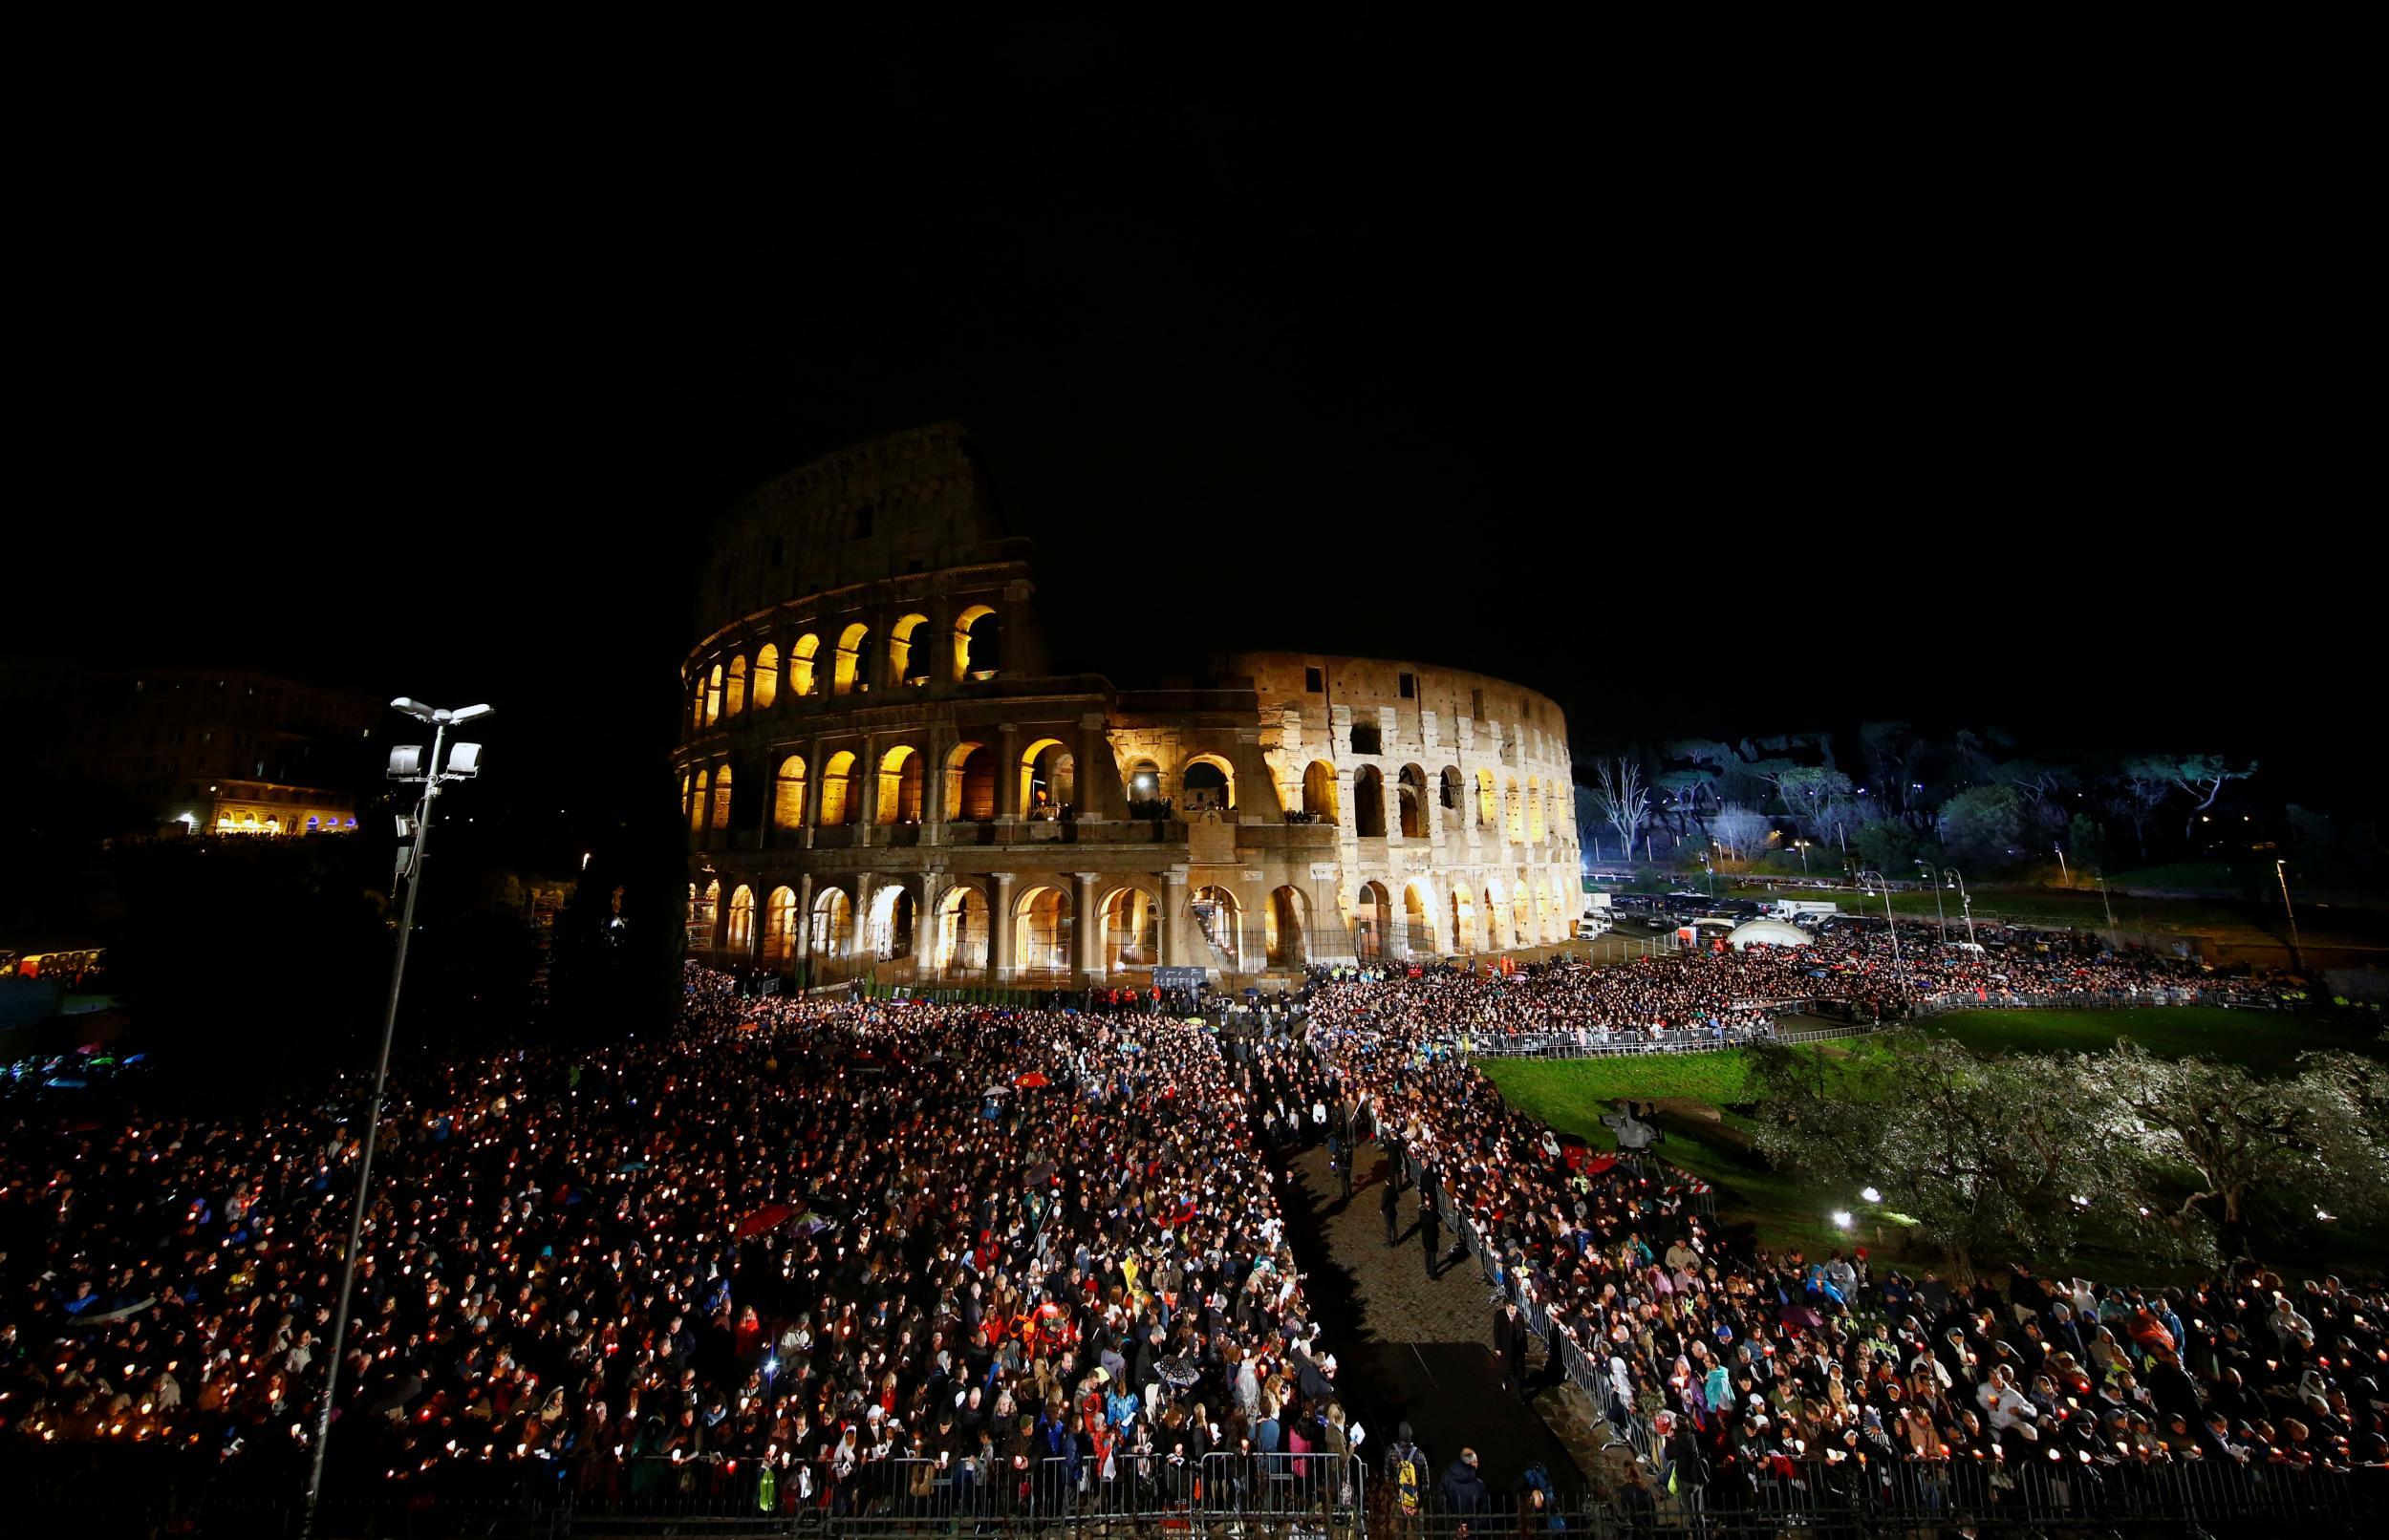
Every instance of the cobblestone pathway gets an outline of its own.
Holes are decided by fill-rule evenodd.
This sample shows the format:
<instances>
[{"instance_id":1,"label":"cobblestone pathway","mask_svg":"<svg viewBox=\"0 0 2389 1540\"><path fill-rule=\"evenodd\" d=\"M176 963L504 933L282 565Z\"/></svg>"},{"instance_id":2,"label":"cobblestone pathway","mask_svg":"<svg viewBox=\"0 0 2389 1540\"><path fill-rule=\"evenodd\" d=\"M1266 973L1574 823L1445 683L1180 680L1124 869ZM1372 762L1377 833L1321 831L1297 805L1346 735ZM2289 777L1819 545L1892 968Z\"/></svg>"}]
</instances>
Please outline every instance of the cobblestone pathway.
<instances>
[{"instance_id":1,"label":"cobblestone pathway","mask_svg":"<svg viewBox=\"0 0 2389 1540\"><path fill-rule=\"evenodd\" d=\"M1466 1445L1478 1450L1486 1482L1506 1488L1529 1464L1540 1462L1563 1481L1590 1447L1590 1426L1579 1427L1584 1399L1545 1390L1532 1408L1502 1385L1491 1346L1493 1293L1474 1258L1455 1253L1448 1231L1439 1277L1427 1277L1414 1187L1401 1194L1397 1244L1387 1246L1381 1208L1381 1156L1366 1150L1349 1202L1322 1149L1306 1150L1289 1162L1292 1234L1300 1262L1312 1273L1305 1291L1328 1329L1327 1341L1340 1359L1339 1385L1369 1427L1372 1466L1391 1441L1397 1421L1408 1420L1439 1472ZM1542 1359L1539 1349L1530 1361L1530 1380Z\"/></svg>"}]
</instances>

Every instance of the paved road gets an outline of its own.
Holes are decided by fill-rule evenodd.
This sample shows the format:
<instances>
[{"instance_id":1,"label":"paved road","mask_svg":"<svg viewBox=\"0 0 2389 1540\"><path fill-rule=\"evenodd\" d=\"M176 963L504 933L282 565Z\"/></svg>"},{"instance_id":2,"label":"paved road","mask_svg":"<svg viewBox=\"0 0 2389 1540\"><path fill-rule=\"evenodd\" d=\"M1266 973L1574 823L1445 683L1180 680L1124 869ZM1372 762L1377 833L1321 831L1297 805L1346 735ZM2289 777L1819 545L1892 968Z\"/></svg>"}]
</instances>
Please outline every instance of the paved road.
<instances>
[{"instance_id":1,"label":"paved road","mask_svg":"<svg viewBox=\"0 0 2389 1540\"><path fill-rule=\"evenodd\" d=\"M1292 1160L1288 1232L1309 1279L1304 1288L1339 1362L1338 1388L1371 1435L1364 1452L1375 1472L1400 1421L1409 1421L1438 1475L1464 1444L1479 1451L1483 1478L1497 1490L1512 1487L1528 1464L1541 1463L1565 1486L1578 1465L1564 1443L1518 1395L1502 1387L1491 1347L1492 1290L1473 1257L1448 1261L1437 1278L1429 1280L1415 1223L1419 1208L1414 1189L1403 1193L1400 1211L1401 1241L1389 1249L1385 1240L1374 1146L1363 1154L1361 1177L1348 1205L1322 1149L1307 1151ZM1563 1419L1562 1403L1547 1392L1542 1403Z\"/></svg>"}]
</instances>

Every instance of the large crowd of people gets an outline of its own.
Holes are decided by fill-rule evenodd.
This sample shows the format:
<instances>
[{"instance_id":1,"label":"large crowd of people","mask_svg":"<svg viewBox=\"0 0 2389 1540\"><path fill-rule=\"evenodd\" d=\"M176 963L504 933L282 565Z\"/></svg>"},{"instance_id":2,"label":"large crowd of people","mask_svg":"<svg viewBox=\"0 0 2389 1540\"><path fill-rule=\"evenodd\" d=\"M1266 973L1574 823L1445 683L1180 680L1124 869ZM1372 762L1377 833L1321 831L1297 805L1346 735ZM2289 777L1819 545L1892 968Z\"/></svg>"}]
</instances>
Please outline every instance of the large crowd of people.
<instances>
[{"instance_id":1,"label":"large crowd of people","mask_svg":"<svg viewBox=\"0 0 2389 1540\"><path fill-rule=\"evenodd\" d=\"M34 1077L0 1105L0 1429L17 1439L175 1444L225 1455L307 1448L330 1356L344 1361L332 1452L342 1475L430 1484L458 1467L544 1462L559 1481L625 1488L656 1466L746 1465L750 1499L854 1507L936 1488L1011 1504L1040 1479L1134 1504L1190 1490L1213 1455L1353 1453L1363 1439L1286 1238L1273 1139L1330 1139L1344 1167L1405 1172L1444 1230L1471 1241L1618 1426L1643 1437L1663 1470L1704 1488L1785 1464L2223 1461L2333 1466L2382 1464L2385 1294L2263 1276L2148 1293L2015 1272L2004 1290L1871 1272L1862 1252L1818 1258L1732 1248L1682 1189L1635 1167L1578 1164L1448 1044L1474 1034L1738 1030L1785 988L1897 1000L1931 967L1950 989L2116 987L2175 972L2161 961L1925 951L1896 966L1863 934L1784 952L1700 953L1491 978L1431 970L1320 979L1224 1034L1124 997L1083 1010L742 996L726 976L691 968L683 1019L670 1036L594 1048L527 1048L401 1064L392 1078L348 1340L330 1339L361 1135L355 1082L304 1105L89 1121Z\"/></svg>"}]
</instances>

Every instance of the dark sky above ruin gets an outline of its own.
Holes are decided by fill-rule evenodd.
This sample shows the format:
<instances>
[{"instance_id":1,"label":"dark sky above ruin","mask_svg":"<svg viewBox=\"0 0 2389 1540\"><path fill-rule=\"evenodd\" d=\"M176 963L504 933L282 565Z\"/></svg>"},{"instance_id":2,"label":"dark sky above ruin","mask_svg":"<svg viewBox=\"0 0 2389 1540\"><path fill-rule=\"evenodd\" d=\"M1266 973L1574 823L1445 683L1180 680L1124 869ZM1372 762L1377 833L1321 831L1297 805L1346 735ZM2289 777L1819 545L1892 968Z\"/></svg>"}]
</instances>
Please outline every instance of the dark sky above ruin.
<instances>
[{"instance_id":1,"label":"dark sky above ruin","mask_svg":"<svg viewBox=\"0 0 2389 1540\"><path fill-rule=\"evenodd\" d=\"M2355 252L2312 160L2286 166L2228 123L1958 93L1939 75L1867 92L1720 74L1713 60L1438 13L1286 7L1258 22L1204 17L1024 19L972 7L898 17L876 6L806 34L451 36L248 48L222 36L133 58L60 54L47 135L17 191L21 494L11 545L10 649L267 667L388 694L496 700L522 731L606 764L649 763L668 738L684 597L679 564L728 494L859 436L950 417L971 428L1011 522L1042 542L1044 603L1064 657L1133 680L1186 671L1226 647L1278 645L1412 657L1515 676L1569 707L1580 755L1630 738L1799 728L1890 713L2073 738L2316 753L2357 688L2366 564L2321 550L2345 507L2355 411L2329 363Z\"/></svg>"}]
</instances>

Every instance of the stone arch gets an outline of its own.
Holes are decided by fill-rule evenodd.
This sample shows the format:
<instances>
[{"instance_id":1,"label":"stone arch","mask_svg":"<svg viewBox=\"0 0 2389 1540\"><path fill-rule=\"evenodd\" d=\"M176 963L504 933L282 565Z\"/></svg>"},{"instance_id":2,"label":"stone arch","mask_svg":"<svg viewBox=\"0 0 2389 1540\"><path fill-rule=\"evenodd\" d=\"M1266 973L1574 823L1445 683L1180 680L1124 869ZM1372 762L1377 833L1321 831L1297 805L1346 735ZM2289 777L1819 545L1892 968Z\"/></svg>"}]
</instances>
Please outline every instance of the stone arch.
<instances>
[{"instance_id":1,"label":"stone arch","mask_svg":"<svg viewBox=\"0 0 2389 1540\"><path fill-rule=\"evenodd\" d=\"M1480 769L1476 774L1476 825L1481 828L1489 828L1495 825L1496 819L1496 792L1495 779L1490 770Z\"/></svg>"},{"instance_id":2,"label":"stone arch","mask_svg":"<svg viewBox=\"0 0 2389 1540\"><path fill-rule=\"evenodd\" d=\"M1307 954L1307 935L1309 920L1309 900L1301 888L1288 885L1278 888L1270 894L1264 913L1264 946L1269 967L1295 968L1302 966Z\"/></svg>"},{"instance_id":3,"label":"stone arch","mask_svg":"<svg viewBox=\"0 0 2389 1540\"><path fill-rule=\"evenodd\" d=\"M1512 911L1509 904L1507 886L1497 877L1489 877L1483 886L1479 917L1485 950L1497 951L1511 945L1511 927Z\"/></svg>"},{"instance_id":4,"label":"stone arch","mask_svg":"<svg viewBox=\"0 0 2389 1540\"><path fill-rule=\"evenodd\" d=\"M891 961L910 956L914 951L918 911L911 885L899 882L887 884L872 892L869 930L869 944L872 957L882 961Z\"/></svg>"},{"instance_id":5,"label":"stone arch","mask_svg":"<svg viewBox=\"0 0 2389 1540\"><path fill-rule=\"evenodd\" d=\"M701 731L705 725L704 708L707 691L706 674L700 669L692 685L690 702L690 729L692 733Z\"/></svg>"},{"instance_id":6,"label":"stone arch","mask_svg":"<svg viewBox=\"0 0 2389 1540\"><path fill-rule=\"evenodd\" d=\"M717 767L714 779L712 809L710 827L716 830L726 830L731 826L734 771L729 763L725 762Z\"/></svg>"},{"instance_id":7,"label":"stone arch","mask_svg":"<svg viewBox=\"0 0 2389 1540\"><path fill-rule=\"evenodd\" d=\"M1418 764L1405 764L1398 773L1396 792L1397 800L1397 824L1402 838L1422 840L1430 838L1428 792L1425 773Z\"/></svg>"},{"instance_id":8,"label":"stone arch","mask_svg":"<svg viewBox=\"0 0 2389 1540\"><path fill-rule=\"evenodd\" d=\"M1511 843L1524 843L1523 810L1517 781L1514 777L1507 780L1504 800L1504 828L1506 839Z\"/></svg>"},{"instance_id":9,"label":"stone arch","mask_svg":"<svg viewBox=\"0 0 2389 1540\"><path fill-rule=\"evenodd\" d=\"M1540 939L1540 932L1536 921L1531 884L1522 880L1513 892L1513 930L1517 945L1527 946L1538 944Z\"/></svg>"},{"instance_id":10,"label":"stone arch","mask_svg":"<svg viewBox=\"0 0 2389 1540\"><path fill-rule=\"evenodd\" d=\"M1224 887L1206 886L1195 890L1190 897L1190 909L1197 929L1226 960L1231 972L1243 972L1242 922L1241 906L1233 891Z\"/></svg>"},{"instance_id":11,"label":"stone arch","mask_svg":"<svg viewBox=\"0 0 2389 1540\"><path fill-rule=\"evenodd\" d=\"M703 889L698 891L694 907L692 929L699 938L699 945L705 950L712 950L716 945L717 920L721 889L719 878L708 882Z\"/></svg>"},{"instance_id":12,"label":"stone arch","mask_svg":"<svg viewBox=\"0 0 2389 1540\"><path fill-rule=\"evenodd\" d=\"M773 802L773 826L783 831L802 828L805 811L807 766L803 757L790 755L782 761L775 780Z\"/></svg>"},{"instance_id":13,"label":"stone arch","mask_svg":"<svg viewBox=\"0 0 2389 1540\"><path fill-rule=\"evenodd\" d=\"M1234 767L1220 755L1205 753L1190 757L1180 767L1177 778L1180 793L1179 806L1184 812L1196 813L1211 810L1228 811L1236 808Z\"/></svg>"},{"instance_id":14,"label":"stone arch","mask_svg":"<svg viewBox=\"0 0 2389 1540\"><path fill-rule=\"evenodd\" d=\"M1070 893L1060 884L1037 884L1023 890L1015 901L1014 946L1016 973L1068 973L1072 970L1071 957L1074 931Z\"/></svg>"},{"instance_id":15,"label":"stone arch","mask_svg":"<svg viewBox=\"0 0 2389 1540\"><path fill-rule=\"evenodd\" d=\"M745 707L748 662L744 655L741 654L733 657L728 667L725 685L724 715L734 717L740 715Z\"/></svg>"},{"instance_id":16,"label":"stone arch","mask_svg":"<svg viewBox=\"0 0 2389 1540\"><path fill-rule=\"evenodd\" d=\"M1355 773L1353 780L1353 823L1356 836L1366 838L1382 838L1386 835L1385 792L1382 772L1374 765L1362 765Z\"/></svg>"},{"instance_id":17,"label":"stone arch","mask_svg":"<svg viewBox=\"0 0 2389 1540\"><path fill-rule=\"evenodd\" d=\"M1331 763L1323 759L1311 761L1306 767L1303 776L1303 809L1312 821L1333 824L1338 822L1336 771Z\"/></svg>"},{"instance_id":18,"label":"stone arch","mask_svg":"<svg viewBox=\"0 0 2389 1540\"><path fill-rule=\"evenodd\" d=\"M888 678L896 685L924 686L931 681L932 650L925 645L916 647L915 642L926 644L928 618L917 612L901 617L891 627L888 645L889 660Z\"/></svg>"},{"instance_id":19,"label":"stone arch","mask_svg":"<svg viewBox=\"0 0 2389 1540\"><path fill-rule=\"evenodd\" d=\"M851 898L843 888L831 886L817 893L813 905L808 951L814 959L834 960L850 955L854 930L854 908Z\"/></svg>"},{"instance_id":20,"label":"stone arch","mask_svg":"<svg viewBox=\"0 0 2389 1540\"><path fill-rule=\"evenodd\" d=\"M724 672L721 663L716 663L710 671L705 697L704 722L708 726L713 725L721 716L724 679Z\"/></svg>"},{"instance_id":21,"label":"stone arch","mask_svg":"<svg viewBox=\"0 0 2389 1540\"><path fill-rule=\"evenodd\" d=\"M938 901L931 954L933 965L940 973L983 974L987 972L990 930L986 895L977 885L958 884Z\"/></svg>"},{"instance_id":22,"label":"stone arch","mask_svg":"<svg viewBox=\"0 0 2389 1540\"><path fill-rule=\"evenodd\" d=\"M841 826L857 821L857 799L856 792L857 757L850 751L841 750L830 757L824 767L818 817L818 825L825 828Z\"/></svg>"},{"instance_id":23,"label":"stone arch","mask_svg":"<svg viewBox=\"0 0 2389 1540\"><path fill-rule=\"evenodd\" d=\"M877 793L874 822L880 825L917 824L922 818L922 757L909 745L899 744L887 750L877 770Z\"/></svg>"},{"instance_id":24,"label":"stone arch","mask_svg":"<svg viewBox=\"0 0 2389 1540\"><path fill-rule=\"evenodd\" d=\"M1455 883L1452 888L1450 901L1451 922L1451 951L1456 953L1472 953L1479 950L1476 927L1476 912L1474 894L1466 884Z\"/></svg>"},{"instance_id":25,"label":"stone arch","mask_svg":"<svg viewBox=\"0 0 2389 1540\"><path fill-rule=\"evenodd\" d=\"M730 893L725 940L726 950L743 956L752 952L754 941L755 896L751 888L741 883Z\"/></svg>"},{"instance_id":26,"label":"stone arch","mask_svg":"<svg viewBox=\"0 0 2389 1540\"><path fill-rule=\"evenodd\" d=\"M996 749L975 740L958 743L949 754L944 778L944 816L951 822L988 822L997 817L1000 777L999 755Z\"/></svg>"},{"instance_id":27,"label":"stone arch","mask_svg":"<svg viewBox=\"0 0 2389 1540\"><path fill-rule=\"evenodd\" d=\"M1159 962L1161 909L1151 890L1127 883L1109 891L1098 905L1098 949L1102 970L1108 973L1125 969L1151 968Z\"/></svg>"},{"instance_id":28,"label":"stone arch","mask_svg":"<svg viewBox=\"0 0 2389 1540\"><path fill-rule=\"evenodd\" d=\"M772 889L765 902L763 961L767 967L784 970L793 964L797 935L796 893L790 888L783 887Z\"/></svg>"},{"instance_id":29,"label":"stone arch","mask_svg":"<svg viewBox=\"0 0 2389 1540\"><path fill-rule=\"evenodd\" d=\"M869 628L860 621L848 626L841 634L834 656L831 694L841 695L869 691L870 687Z\"/></svg>"},{"instance_id":30,"label":"stone arch","mask_svg":"<svg viewBox=\"0 0 2389 1540\"><path fill-rule=\"evenodd\" d=\"M952 635L953 682L991 679L1001 667L1001 618L992 607L981 604L968 607L957 616Z\"/></svg>"},{"instance_id":31,"label":"stone arch","mask_svg":"<svg viewBox=\"0 0 2389 1540\"><path fill-rule=\"evenodd\" d=\"M798 639L791 647L789 653L790 691L798 697L814 695L819 690L819 681L816 674L816 663L821 644L819 635L808 632Z\"/></svg>"},{"instance_id":32,"label":"stone arch","mask_svg":"<svg viewBox=\"0 0 2389 1540\"><path fill-rule=\"evenodd\" d=\"M700 767L695 774L688 807L691 833L700 832L705 826L710 813L710 770Z\"/></svg>"},{"instance_id":33,"label":"stone arch","mask_svg":"<svg viewBox=\"0 0 2389 1540\"><path fill-rule=\"evenodd\" d=\"M1131 810L1131 816L1139 816L1136 811L1139 804L1144 804L1148 811L1144 816L1159 816L1158 808L1165 796L1160 767L1152 759L1141 757L1122 769L1125 798Z\"/></svg>"},{"instance_id":34,"label":"stone arch","mask_svg":"<svg viewBox=\"0 0 2389 1540\"><path fill-rule=\"evenodd\" d=\"M1404 888L1404 947L1410 955L1431 955L1440 950L1437 939L1436 919L1437 910L1431 887L1425 879L1412 879Z\"/></svg>"},{"instance_id":35,"label":"stone arch","mask_svg":"<svg viewBox=\"0 0 2389 1540\"><path fill-rule=\"evenodd\" d=\"M777 695L780 653L776 645L768 643L760 648L756 655L750 689L750 704L756 710L767 709L775 703Z\"/></svg>"},{"instance_id":36,"label":"stone arch","mask_svg":"<svg viewBox=\"0 0 2389 1540\"><path fill-rule=\"evenodd\" d=\"M1388 953L1388 934L1392 921L1390 897L1382 882L1370 881L1360 887L1352 917L1352 929L1355 954L1363 960L1380 959Z\"/></svg>"},{"instance_id":37,"label":"stone arch","mask_svg":"<svg viewBox=\"0 0 2389 1540\"><path fill-rule=\"evenodd\" d=\"M1019 779L1020 817L1033 819L1058 818L1071 788L1065 782L1071 759L1059 738L1040 738L1022 750Z\"/></svg>"},{"instance_id":38,"label":"stone arch","mask_svg":"<svg viewBox=\"0 0 2389 1540\"><path fill-rule=\"evenodd\" d=\"M1529 776L1526 791L1527 838L1529 843L1539 843L1545 838L1545 801L1539 778Z\"/></svg>"}]
</instances>

